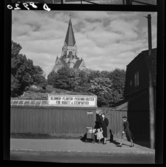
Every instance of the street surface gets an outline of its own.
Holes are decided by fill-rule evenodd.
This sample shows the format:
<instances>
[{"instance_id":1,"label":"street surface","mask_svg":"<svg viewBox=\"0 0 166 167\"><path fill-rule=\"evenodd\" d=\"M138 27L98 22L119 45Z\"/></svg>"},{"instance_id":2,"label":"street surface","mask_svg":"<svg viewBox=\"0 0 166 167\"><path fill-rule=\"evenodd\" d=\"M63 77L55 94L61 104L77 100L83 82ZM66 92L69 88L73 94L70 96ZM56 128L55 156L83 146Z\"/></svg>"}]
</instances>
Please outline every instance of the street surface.
<instances>
[{"instance_id":1,"label":"street surface","mask_svg":"<svg viewBox=\"0 0 166 167\"><path fill-rule=\"evenodd\" d=\"M72 163L123 163L142 164L151 164L155 163L154 160L154 154L138 154L128 153L124 154L120 153L111 153L107 154L103 153L78 153L58 152L53 153L47 152L37 152L17 151L13 151L12 150L10 159L12 160L23 161L28 161L47 162L53 162Z\"/></svg>"},{"instance_id":2,"label":"street surface","mask_svg":"<svg viewBox=\"0 0 166 167\"><path fill-rule=\"evenodd\" d=\"M112 142L107 141L106 145L88 142L84 142L79 139L14 139L12 138L10 142L10 160L28 161L61 162L66 163L64 162L75 163L133 163L151 163L155 163L155 150L150 148L141 146L142 145L135 144L134 147L129 147L130 143L126 141L121 147L117 147L119 140L117 139Z\"/></svg>"}]
</instances>

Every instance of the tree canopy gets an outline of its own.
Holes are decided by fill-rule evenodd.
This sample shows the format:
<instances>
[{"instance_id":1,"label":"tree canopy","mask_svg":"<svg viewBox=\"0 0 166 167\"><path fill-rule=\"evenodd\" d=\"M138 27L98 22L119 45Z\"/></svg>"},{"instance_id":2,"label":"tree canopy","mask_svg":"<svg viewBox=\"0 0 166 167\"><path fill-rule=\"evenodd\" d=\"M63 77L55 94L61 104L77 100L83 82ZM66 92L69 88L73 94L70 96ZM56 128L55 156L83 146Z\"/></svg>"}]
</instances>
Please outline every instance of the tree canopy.
<instances>
[{"instance_id":1,"label":"tree canopy","mask_svg":"<svg viewBox=\"0 0 166 167\"><path fill-rule=\"evenodd\" d=\"M47 85L45 77L43 75L43 71L41 68L41 67L33 65L33 61L29 59L27 59L25 55L20 54L20 50L23 48L20 45L12 41L11 58L11 96L13 97L22 95L22 94L27 88L33 84L40 85L41 87L45 87Z\"/></svg>"},{"instance_id":2,"label":"tree canopy","mask_svg":"<svg viewBox=\"0 0 166 167\"><path fill-rule=\"evenodd\" d=\"M125 71L120 69L116 69L112 71L101 71L88 70L88 71L76 69L69 69L63 68L59 70L56 73L52 71L48 76L48 84L50 84L55 88L64 89L69 91L84 92L97 95L98 99L97 104L98 102L98 107L106 106L108 107L119 101L123 99L124 86L125 82Z\"/></svg>"}]
</instances>

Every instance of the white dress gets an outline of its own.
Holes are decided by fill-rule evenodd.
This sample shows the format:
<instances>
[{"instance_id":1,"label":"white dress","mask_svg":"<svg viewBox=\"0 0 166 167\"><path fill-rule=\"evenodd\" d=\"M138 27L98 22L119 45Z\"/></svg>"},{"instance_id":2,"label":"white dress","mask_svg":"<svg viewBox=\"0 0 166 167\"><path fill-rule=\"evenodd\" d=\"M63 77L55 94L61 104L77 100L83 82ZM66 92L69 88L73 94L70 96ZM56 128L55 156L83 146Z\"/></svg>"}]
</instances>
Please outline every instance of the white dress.
<instances>
[{"instance_id":1,"label":"white dress","mask_svg":"<svg viewBox=\"0 0 166 167\"><path fill-rule=\"evenodd\" d=\"M99 140L103 138L103 136L102 131L98 132L97 132L96 136L97 134L97 140Z\"/></svg>"}]
</instances>

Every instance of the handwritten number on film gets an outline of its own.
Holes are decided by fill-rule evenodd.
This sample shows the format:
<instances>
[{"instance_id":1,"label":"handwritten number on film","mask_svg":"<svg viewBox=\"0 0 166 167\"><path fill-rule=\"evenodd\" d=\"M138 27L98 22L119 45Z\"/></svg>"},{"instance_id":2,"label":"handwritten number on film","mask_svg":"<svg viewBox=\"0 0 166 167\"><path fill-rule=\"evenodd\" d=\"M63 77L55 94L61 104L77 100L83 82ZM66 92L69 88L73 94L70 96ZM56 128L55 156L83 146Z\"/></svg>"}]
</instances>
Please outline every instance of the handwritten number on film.
<instances>
[{"instance_id":1,"label":"handwritten number on film","mask_svg":"<svg viewBox=\"0 0 166 167\"><path fill-rule=\"evenodd\" d=\"M23 3L24 7L28 10L29 10L28 5L27 3Z\"/></svg>"},{"instance_id":2,"label":"handwritten number on film","mask_svg":"<svg viewBox=\"0 0 166 167\"><path fill-rule=\"evenodd\" d=\"M50 11L51 10L46 3L45 5L44 3L43 8L45 10ZM23 3L23 5L27 10L31 10L30 9L28 6L28 3ZM20 10L21 8L20 9L19 4L15 4L15 6L14 10ZM37 8L37 6L32 2L30 2L29 5L33 7L33 8ZM7 5L8 10L9 9L13 9L13 7L11 5Z\"/></svg>"},{"instance_id":3,"label":"handwritten number on film","mask_svg":"<svg viewBox=\"0 0 166 167\"><path fill-rule=\"evenodd\" d=\"M45 10L50 11L51 9L46 5L48 4L44 4L43 7Z\"/></svg>"}]
</instances>

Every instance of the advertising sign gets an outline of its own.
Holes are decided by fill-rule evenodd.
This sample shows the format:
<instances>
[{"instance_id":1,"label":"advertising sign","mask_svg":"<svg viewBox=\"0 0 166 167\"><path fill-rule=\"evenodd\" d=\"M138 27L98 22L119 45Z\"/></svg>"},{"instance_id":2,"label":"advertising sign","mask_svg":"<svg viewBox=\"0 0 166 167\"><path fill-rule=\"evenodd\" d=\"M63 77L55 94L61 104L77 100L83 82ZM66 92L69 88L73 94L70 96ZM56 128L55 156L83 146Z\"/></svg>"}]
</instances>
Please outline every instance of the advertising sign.
<instances>
[{"instance_id":1,"label":"advertising sign","mask_svg":"<svg viewBox=\"0 0 166 167\"><path fill-rule=\"evenodd\" d=\"M97 96L93 95L94 96L90 95L59 95L49 94L48 97L48 105L59 106L77 107L96 107L97 105Z\"/></svg>"}]
</instances>

